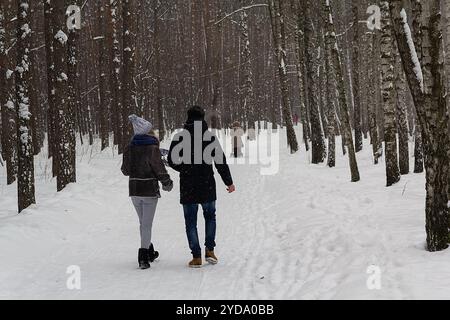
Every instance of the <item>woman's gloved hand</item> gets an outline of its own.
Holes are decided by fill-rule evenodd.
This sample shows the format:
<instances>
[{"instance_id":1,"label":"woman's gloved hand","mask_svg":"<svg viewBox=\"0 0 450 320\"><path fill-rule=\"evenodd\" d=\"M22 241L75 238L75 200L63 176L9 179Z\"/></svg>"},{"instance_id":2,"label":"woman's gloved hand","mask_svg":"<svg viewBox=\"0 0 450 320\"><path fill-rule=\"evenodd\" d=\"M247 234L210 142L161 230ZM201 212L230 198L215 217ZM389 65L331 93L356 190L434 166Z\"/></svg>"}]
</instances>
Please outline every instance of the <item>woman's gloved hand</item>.
<instances>
[{"instance_id":1,"label":"woman's gloved hand","mask_svg":"<svg viewBox=\"0 0 450 320\"><path fill-rule=\"evenodd\" d=\"M170 181L164 184L163 183L162 189L167 192L171 192L173 189L173 181L170 180Z\"/></svg>"}]
</instances>

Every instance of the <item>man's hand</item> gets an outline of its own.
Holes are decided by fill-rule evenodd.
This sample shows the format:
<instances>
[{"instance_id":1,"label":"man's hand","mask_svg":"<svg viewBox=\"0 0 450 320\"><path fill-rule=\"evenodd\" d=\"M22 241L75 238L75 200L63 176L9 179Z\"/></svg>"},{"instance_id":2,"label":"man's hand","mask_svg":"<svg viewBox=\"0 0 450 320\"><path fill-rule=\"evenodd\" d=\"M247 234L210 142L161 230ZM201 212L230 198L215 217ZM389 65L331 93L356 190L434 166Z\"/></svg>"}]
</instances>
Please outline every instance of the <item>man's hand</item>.
<instances>
[{"instance_id":1,"label":"man's hand","mask_svg":"<svg viewBox=\"0 0 450 320\"><path fill-rule=\"evenodd\" d=\"M227 188L228 193L232 193L236 191L235 185L232 185Z\"/></svg>"}]
</instances>

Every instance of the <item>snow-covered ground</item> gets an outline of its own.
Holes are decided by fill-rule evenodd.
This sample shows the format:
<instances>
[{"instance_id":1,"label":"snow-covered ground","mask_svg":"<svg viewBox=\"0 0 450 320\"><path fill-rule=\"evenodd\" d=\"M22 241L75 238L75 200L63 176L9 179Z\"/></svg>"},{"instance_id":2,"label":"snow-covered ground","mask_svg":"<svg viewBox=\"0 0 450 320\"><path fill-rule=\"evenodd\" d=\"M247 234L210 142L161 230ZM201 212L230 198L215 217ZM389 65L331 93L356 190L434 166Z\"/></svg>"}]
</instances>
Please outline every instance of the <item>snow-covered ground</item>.
<instances>
[{"instance_id":1,"label":"snow-covered ground","mask_svg":"<svg viewBox=\"0 0 450 320\"><path fill-rule=\"evenodd\" d=\"M110 149L100 154L99 145L79 147L78 166L78 182L58 194L45 155L36 157L37 204L20 215L16 214L16 185L5 186L5 169L0 167L0 298L39 299L335 299L450 299L450 250L433 254L425 251L424 212L424 176L412 174L404 177L397 186L385 188L384 164L373 166L369 146L358 156L362 179L361 183L351 183L346 157L338 156L337 168L331 170L323 165L310 165L304 149L292 156L282 143L279 174L262 176L257 165L232 165L231 169L238 189L235 194L228 195L218 178L218 247L219 265L193 270L186 267L190 255L184 231L184 222L178 194L178 177L170 171L176 183L175 190L169 194L165 193L159 204L154 232L154 241L162 258L147 271L137 270L136 256L139 243L137 217L127 195L127 180L120 172L121 159ZM81 290L67 290L67 268L73 265L81 267ZM381 271L381 290L369 290L367 284L369 266Z\"/></svg>"}]
</instances>

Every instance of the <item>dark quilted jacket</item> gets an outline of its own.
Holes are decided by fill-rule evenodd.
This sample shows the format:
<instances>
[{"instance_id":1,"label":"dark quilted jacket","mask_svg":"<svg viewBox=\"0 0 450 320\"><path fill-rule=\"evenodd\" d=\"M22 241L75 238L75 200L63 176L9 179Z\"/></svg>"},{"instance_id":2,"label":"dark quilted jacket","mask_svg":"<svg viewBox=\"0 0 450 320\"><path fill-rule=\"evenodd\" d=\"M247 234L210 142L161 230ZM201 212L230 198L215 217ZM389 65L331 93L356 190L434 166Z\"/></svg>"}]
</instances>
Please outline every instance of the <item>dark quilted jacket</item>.
<instances>
[{"instance_id":1,"label":"dark quilted jacket","mask_svg":"<svg viewBox=\"0 0 450 320\"><path fill-rule=\"evenodd\" d=\"M159 181L166 189L172 189L173 183L163 163L159 146L159 142L156 138L149 136L135 136L133 140L126 149L123 155L123 164L121 169L124 175L129 176L129 195L143 197L160 197Z\"/></svg>"},{"instance_id":2,"label":"dark quilted jacket","mask_svg":"<svg viewBox=\"0 0 450 320\"><path fill-rule=\"evenodd\" d=\"M214 172L212 163L207 163L195 164L194 160L193 147L191 150L191 164L179 163L178 159L174 159L174 152L173 151L182 140L175 137L171 145L168 160L169 164L172 168L180 173L180 200L181 204L201 204L211 202L217 200L216 187L216 182L214 176ZM213 140L203 142L202 152L212 144L216 144L221 159L220 163L215 162L214 164L225 185L230 186L234 183L222 149L216 137L211 134ZM191 140L194 135L194 123L187 123L184 129L190 133ZM206 122L203 122L203 127L202 132L204 133L209 130ZM189 145L194 146L194 142L192 139Z\"/></svg>"}]
</instances>

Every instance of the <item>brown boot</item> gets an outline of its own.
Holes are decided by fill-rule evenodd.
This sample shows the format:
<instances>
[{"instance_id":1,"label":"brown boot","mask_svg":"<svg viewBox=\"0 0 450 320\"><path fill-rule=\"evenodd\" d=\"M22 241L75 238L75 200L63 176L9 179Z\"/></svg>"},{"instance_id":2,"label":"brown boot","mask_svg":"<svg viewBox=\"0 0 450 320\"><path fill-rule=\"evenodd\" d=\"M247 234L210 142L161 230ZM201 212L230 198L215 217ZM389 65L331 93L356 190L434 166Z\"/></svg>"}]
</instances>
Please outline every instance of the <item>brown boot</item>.
<instances>
[{"instance_id":1,"label":"brown boot","mask_svg":"<svg viewBox=\"0 0 450 320\"><path fill-rule=\"evenodd\" d=\"M211 264L214 265L218 264L218 259L215 254L214 251L209 251L211 250L206 249L206 261Z\"/></svg>"},{"instance_id":2,"label":"brown boot","mask_svg":"<svg viewBox=\"0 0 450 320\"><path fill-rule=\"evenodd\" d=\"M189 263L189 267L192 268L201 268L202 266L202 259L200 258L195 258Z\"/></svg>"}]
</instances>

